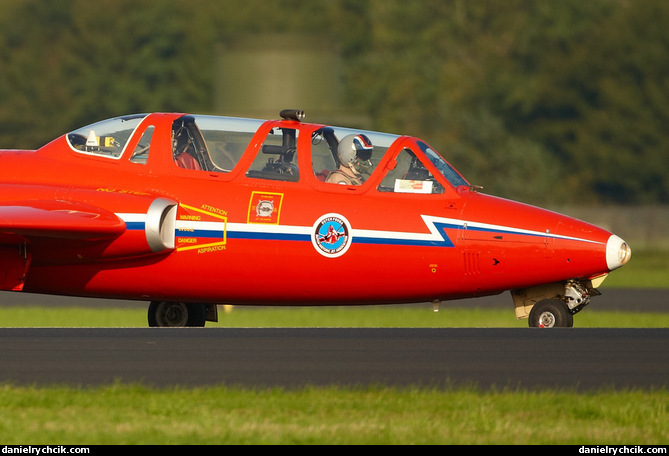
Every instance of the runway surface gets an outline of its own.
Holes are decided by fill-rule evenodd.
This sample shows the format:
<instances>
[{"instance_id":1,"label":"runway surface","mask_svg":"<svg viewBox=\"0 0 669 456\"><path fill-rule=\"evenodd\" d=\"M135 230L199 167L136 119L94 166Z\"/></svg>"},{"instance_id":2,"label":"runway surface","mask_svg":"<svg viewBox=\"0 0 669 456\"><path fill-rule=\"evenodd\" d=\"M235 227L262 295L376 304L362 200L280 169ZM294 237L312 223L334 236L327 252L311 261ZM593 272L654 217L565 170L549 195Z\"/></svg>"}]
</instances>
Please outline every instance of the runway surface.
<instances>
[{"instance_id":1,"label":"runway surface","mask_svg":"<svg viewBox=\"0 0 669 456\"><path fill-rule=\"evenodd\" d=\"M360 386L369 385L445 387L467 385L483 388L597 390L605 388L644 389L669 386L669 329L445 329L295 328L269 329L188 328L184 329L150 328L102 329L62 328L0 329L0 380L17 384L62 384L85 386L108 384L118 381L156 386L197 386L218 385L291 388L312 385Z\"/></svg>"},{"instance_id":2,"label":"runway surface","mask_svg":"<svg viewBox=\"0 0 669 456\"><path fill-rule=\"evenodd\" d=\"M274 328L198 328L178 329L156 328L0 328L0 381L18 384L93 386L116 382L138 382L152 386L204 386L225 384L252 387L299 387L307 385L361 386L373 384L395 386L415 385L440 387L471 385L483 388L554 388L584 390L607 388L652 388L669 386L669 328L649 329L466 329ZM612 289L593 299L592 308L641 312L669 312L669 290L628 290ZM0 305L107 306L145 306L135 302L45 296L0 292ZM490 297L448 302L443 306L505 307L513 312L511 297L505 294Z\"/></svg>"}]
</instances>

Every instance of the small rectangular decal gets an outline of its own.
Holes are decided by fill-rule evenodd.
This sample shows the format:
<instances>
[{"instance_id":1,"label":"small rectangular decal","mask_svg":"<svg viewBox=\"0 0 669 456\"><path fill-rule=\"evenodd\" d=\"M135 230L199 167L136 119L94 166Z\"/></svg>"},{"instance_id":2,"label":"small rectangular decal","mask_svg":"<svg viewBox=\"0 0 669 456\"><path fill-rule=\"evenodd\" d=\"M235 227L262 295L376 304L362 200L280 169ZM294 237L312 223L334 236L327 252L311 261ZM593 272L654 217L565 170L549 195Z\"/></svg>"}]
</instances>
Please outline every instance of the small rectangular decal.
<instances>
[{"instance_id":1,"label":"small rectangular decal","mask_svg":"<svg viewBox=\"0 0 669 456\"><path fill-rule=\"evenodd\" d=\"M428 194L432 193L433 181L412 180L396 179L395 184L394 191L397 193L411 193Z\"/></svg>"},{"instance_id":2,"label":"small rectangular decal","mask_svg":"<svg viewBox=\"0 0 669 456\"><path fill-rule=\"evenodd\" d=\"M260 192L252 192L248 210L247 223L264 224L273 224L278 225L280 217L283 195L282 193Z\"/></svg>"}]
</instances>

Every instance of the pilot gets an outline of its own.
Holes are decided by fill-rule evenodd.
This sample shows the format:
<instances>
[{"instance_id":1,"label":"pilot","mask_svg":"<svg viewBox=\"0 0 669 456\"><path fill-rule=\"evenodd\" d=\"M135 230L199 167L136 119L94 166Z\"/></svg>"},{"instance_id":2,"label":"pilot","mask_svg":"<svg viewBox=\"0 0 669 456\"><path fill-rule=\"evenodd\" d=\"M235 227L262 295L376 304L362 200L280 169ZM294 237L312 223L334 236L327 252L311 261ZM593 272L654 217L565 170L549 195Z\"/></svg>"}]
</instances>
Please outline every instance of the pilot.
<instances>
[{"instance_id":1,"label":"pilot","mask_svg":"<svg viewBox=\"0 0 669 456\"><path fill-rule=\"evenodd\" d=\"M337 151L340 163L340 168L334 171L327 177L326 182L347 185L361 185L364 181L364 173L368 174L371 169L370 159L373 151L373 146L368 137L362 134L356 135L349 135L343 138L339 143Z\"/></svg>"},{"instance_id":2,"label":"pilot","mask_svg":"<svg viewBox=\"0 0 669 456\"><path fill-rule=\"evenodd\" d=\"M181 168L190 169L201 170L201 167L196 158L196 153L192 139L188 133L182 120L181 125L174 125L172 131L172 135L173 157L176 164Z\"/></svg>"}]
</instances>

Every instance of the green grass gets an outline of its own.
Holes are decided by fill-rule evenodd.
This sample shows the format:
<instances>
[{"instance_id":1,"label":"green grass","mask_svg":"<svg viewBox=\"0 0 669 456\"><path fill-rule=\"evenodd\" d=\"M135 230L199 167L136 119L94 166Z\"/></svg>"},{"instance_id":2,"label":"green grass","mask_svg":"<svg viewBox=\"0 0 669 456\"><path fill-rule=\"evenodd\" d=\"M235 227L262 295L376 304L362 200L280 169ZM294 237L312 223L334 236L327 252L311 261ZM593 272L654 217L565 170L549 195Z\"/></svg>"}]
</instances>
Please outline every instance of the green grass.
<instances>
[{"instance_id":1,"label":"green grass","mask_svg":"<svg viewBox=\"0 0 669 456\"><path fill-rule=\"evenodd\" d=\"M633 251L630 262L621 268L612 272L607 278L604 283L604 287L641 288L669 288L669 251L661 249L650 250L645 250Z\"/></svg>"},{"instance_id":2,"label":"green grass","mask_svg":"<svg viewBox=\"0 0 669 456\"><path fill-rule=\"evenodd\" d=\"M423 306L411 307L404 306L344 307L301 307L295 308L235 307L226 312L223 308L219 308L219 323L207 322L207 328L216 327L453 327L490 328L494 327L523 328L528 326L527 320L516 320L511 302L509 308L491 309L448 307L445 303L439 312L433 312L431 308ZM24 306L20 307L0 307L0 321L3 327L147 327L146 307L139 303L136 308L100 308ZM576 328L598 327L653 328L669 328L669 313L635 313L600 310L593 306L577 314L574 318Z\"/></svg>"},{"instance_id":3,"label":"green grass","mask_svg":"<svg viewBox=\"0 0 669 456\"><path fill-rule=\"evenodd\" d=\"M480 391L470 388L443 390L371 387L361 389L309 388L293 391L276 389L254 390L219 387L180 389L151 389L136 385L117 384L91 389L79 389L60 387L35 388L0 385L0 440L5 444L269 444L585 444L645 444L656 445L669 443L669 395L667 391L605 391L583 394L555 391Z\"/></svg>"}]
</instances>

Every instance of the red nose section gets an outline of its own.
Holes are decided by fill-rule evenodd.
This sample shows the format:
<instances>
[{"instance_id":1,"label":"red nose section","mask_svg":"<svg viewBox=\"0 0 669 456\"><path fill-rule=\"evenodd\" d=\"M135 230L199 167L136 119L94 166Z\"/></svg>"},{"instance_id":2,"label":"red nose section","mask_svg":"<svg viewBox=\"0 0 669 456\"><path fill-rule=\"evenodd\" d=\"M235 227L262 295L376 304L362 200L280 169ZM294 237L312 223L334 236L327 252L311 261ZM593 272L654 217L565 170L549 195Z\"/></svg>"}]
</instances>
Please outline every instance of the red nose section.
<instances>
[{"instance_id":1,"label":"red nose section","mask_svg":"<svg viewBox=\"0 0 669 456\"><path fill-rule=\"evenodd\" d=\"M481 194L470 198L462 215L464 224L461 232L457 237L459 246L467 252L475 252L485 264L490 263L491 282L515 288L522 288L574 279L588 279L605 274L624 265L630 258L631 252L627 243L619 237L603 229L589 223L548 210Z\"/></svg>"}]
</instances>

